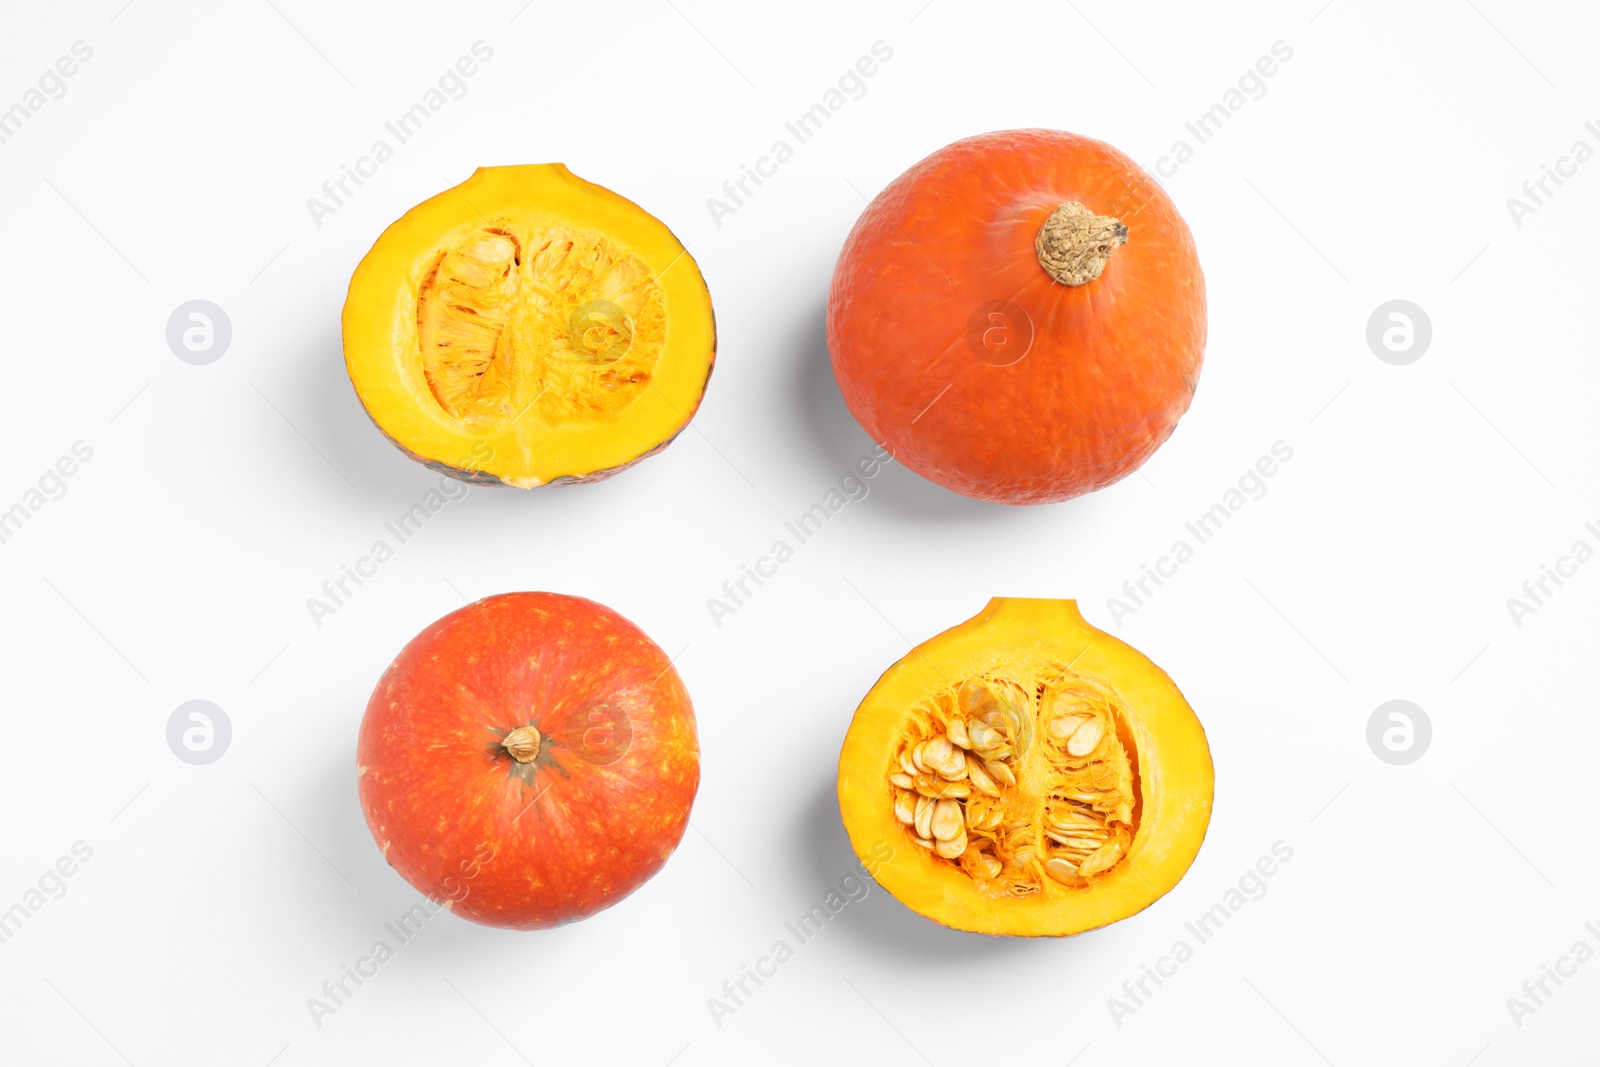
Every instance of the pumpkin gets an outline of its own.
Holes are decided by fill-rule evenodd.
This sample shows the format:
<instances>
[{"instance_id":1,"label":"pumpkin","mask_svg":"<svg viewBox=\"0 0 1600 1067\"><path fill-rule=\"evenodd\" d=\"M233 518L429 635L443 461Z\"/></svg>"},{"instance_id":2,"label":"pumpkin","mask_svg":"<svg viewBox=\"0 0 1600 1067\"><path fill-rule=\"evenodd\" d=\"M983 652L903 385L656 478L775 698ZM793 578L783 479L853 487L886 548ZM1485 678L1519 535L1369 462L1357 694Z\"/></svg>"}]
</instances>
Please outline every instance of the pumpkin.
<instances>
[{"instance_id":1,"label":"pumpkin","mask_svg":"<svg viewBox=\"0 0 1600 1067\"><path fill-rule=\"evenodd\" d=\"M383 433L410 457L465 481L524 487L599 480L662 449L686 426L700 404L716 355L712 302L696 263L665 225L634 203L555 164L481 168L467 181L416 206L384 231L354 272L342 316L346 368L364 409Z\"/></svg>"},{"instance_id":2,"label":"pumpkin","mask_svg":"<svg viewBox=\"0 0 1600 1067\"><path fill-rule=\"evenodd\" d=\"M547 593L511 593L484 599L437 620L406 645L378 682L361 723L357 752L359 794L367 824L389 864L417 890L458 915L491 926L536 929L581 919L620 900L656 874L685 833L699 778L698 746L691 702L668 656L638 628L610 609L583 598Z\"/></svg>"},{"instance_id":3,"label":"pumpkin","mask_svg":"<svg viewBox=\"0 0 1600 1067\"><path fill-rule=\"evenodd\" d=\"M1205 288L1192 235L1165 192L1127 157L1106 144L1069 133L1037 129L991 133L956 142L932 154L896 179L869 204L847 238L833 274L827 314L827 343L845 403L866 431L908 469L967 496L1013 505L1060 501L1111 484L1139 467L1172 432L1195 392L1206 334Z\"/></svg>"},{"instance_id":4,"label":"pumpkin","mask_svg":"<svg viewBox=\"0 0 1600 1067\"><path fill-rule=\"evenodd\" d=\"M1213 800L1213 766L1202 725L1171 679L1140 652L1087 624L1072 600L996 598L976 617L917 646L884 673L856 710L841 751L837 790L843 821L855 851L883 887L912 910L951 928L999 935L1054 936L1075 934L1134 915L1173 888L1195 859L1207 829Z\"/></svg>"}]
</instances>

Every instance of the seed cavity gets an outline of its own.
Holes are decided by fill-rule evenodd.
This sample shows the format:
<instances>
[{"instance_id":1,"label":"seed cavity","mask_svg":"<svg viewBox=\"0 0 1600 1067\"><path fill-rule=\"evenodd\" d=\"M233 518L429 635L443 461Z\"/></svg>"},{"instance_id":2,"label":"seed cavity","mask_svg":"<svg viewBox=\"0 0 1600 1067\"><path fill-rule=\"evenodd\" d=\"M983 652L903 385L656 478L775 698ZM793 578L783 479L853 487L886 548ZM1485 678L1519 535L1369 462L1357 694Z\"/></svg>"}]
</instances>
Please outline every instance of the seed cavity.
<instances>
[{"instance_id":1,"label":"seed cavity","mask_svg":"<svg viewBox=\"0 0 1600 1067\"><path fill-rule=\"evenodd\" d=\"M1137 757L1124 708L1115 692L1062 666L1051 666L1030 678L1015 678L998 671L968 679L913 708L886 774L894 789L894 816L916 843L967 874L990 896L1016 897L1084 888L1126 860L1137 834L1140 804Z\"/></svg>"},{"instance_id":2,"label":"seed cavity","mask_svg":"<svg viewBox=\"0 0 1600 1067\"><path fill-rule=\"evenodd\" d=\"M666 341L664 292L643 261L605 234L564 227L538 228L503 219L452 238L438 251L418 290L417 327L423 375L443 412L479 434L501 430L530 410L549 425L609 420L620 415L648 385Z\"/></svg>"}]
</instances>

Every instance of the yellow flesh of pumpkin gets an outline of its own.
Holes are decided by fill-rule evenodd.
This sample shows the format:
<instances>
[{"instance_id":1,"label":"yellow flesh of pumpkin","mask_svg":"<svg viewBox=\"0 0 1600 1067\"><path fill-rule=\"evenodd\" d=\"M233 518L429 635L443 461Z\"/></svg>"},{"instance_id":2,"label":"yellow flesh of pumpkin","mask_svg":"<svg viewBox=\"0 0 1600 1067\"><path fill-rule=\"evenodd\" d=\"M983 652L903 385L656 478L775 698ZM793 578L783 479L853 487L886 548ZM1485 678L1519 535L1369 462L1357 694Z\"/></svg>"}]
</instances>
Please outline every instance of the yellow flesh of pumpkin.
<instances>
[{"instance_id":1,"label":"yellow flesh of pumpkin","mask_svg":"<svg viewBox=\"0 0 1600 1067\"><path fill-rule=\"evenodd\" d=\"M689 421L700 401L715 355L712 304L696 264L664 224L622 196L576 177L560 164L481 168L468 181L415 207L385 231L353 275L343 323L347 369L363 404L378 426L408 454L465 477L529 487L564 479L588 479L621 468L665 445Z\"/></svg>"}]
</instances>

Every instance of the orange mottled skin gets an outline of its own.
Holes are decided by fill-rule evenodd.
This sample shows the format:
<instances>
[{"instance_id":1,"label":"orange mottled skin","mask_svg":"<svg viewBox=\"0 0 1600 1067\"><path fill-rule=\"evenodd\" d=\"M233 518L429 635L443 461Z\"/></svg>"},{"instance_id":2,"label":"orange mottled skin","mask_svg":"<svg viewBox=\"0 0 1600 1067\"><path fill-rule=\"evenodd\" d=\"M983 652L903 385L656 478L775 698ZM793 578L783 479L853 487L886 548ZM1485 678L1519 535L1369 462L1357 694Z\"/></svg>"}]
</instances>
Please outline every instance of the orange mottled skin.
<instances>
[{"instance_id":1,"label":"orange mottled skin","mask_svg":"<svg viewBox=\"0 0 1600 1067\"><path fill-rule=\"evenodd\" d=\"M1102 142L1063 132L1035 129L984 134L943 147L896 179L871 202L846 240L833 276L827 323L828 346L845 401L865 430L909 469L965 495L1012 505L1065 500L1115 482L1137 468L1171 433L1195 391L1207 331L1204 283L1191 234L1164 191L1124 155ZM1051 211L1070 200L1123 222L1130 233L1098 279L1076 287L1057 283L1038 263L1033 240ZM1017 363L1001 367L980 357L966 339L974 312L989 301L1008 301L1032 320L1033 346Z\"/></svg>"},{"instance_id":2,"label":"orange mottled skin","mask_svg":"<svg viewBox=\"0 0 1600 1067\"><path fill-rule=\"evenodd\" d=\"M468 919L495 926L535 930L581 919L621 900L656 873L681 841L699 781L698 748L691 702L667 655L639 629L609 608L581 598L548 593L513 593L490 597L443 617L412 640L381 677L362 722L357 753L360 797L369 827L390 864L418 890ZM543 742L533 763L517 763L500 743L508 732L526 725L538 730Z\"/></svg>"}]
</instances>

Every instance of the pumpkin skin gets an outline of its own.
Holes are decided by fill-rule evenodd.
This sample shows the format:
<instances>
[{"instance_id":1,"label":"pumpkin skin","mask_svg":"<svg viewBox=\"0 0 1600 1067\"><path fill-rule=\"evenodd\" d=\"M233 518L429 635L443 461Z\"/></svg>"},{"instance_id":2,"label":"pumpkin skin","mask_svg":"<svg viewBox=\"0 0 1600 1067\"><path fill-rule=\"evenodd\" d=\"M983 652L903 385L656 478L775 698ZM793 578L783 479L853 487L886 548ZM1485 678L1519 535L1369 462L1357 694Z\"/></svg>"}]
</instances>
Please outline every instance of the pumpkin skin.
<instances>
[{"instance_id":1,"label":"pumpkin skin","mask_svg":"<svg viewBox=\"0 0 1600 1067\"><path fill-rule=\"evenodd\" d=\"M1213 798L1213 767L1203 728L1172 680L1139 651L1087 624L1072 600L995 598L978 616L922 643L886 671L863 700L849 727L840 756L837 788L842 817L853 848L879 883L909 908L950 928L996 935L1064 937L1135 915L1177 885L1197 855L1208 827ZM896 814L897 787L888 777L904 767L896 755L920 735L918 715L930 707L946 719L967 679L1017 683L1029 725L1010 768L1017 780L1005 791L1006 819L1032 820L1021 836L1022 846L1038 853L1024 868L1005 865L1005 875L1033 887L1023 894L1008 891L1004 881L973 877L963 865L915 843L919 831ZM1061 782L1050 778L1049 762L1064 754L1047 742L1052 687L1104 693L1115 710L1114 744L1102 738L1106 758L1125 749L1129 756L1132 794L1125 814L1133 825L1127 848L1110 868L1067 886L1046 873L1044 856L1056 846L1046 835L1048 816L1063 809ZM969 820L974 800L962 800Z\"/></svg>"},{"instance_id":2,"label":"pumpkin skin","mask_svg":"<svg viewBox=\"0 0 1600 1067\"><path fill-rule=\"evenodd\" d=\"M1205 286L1192 236L1165 191L1126 156L1102 142L1064 132L1034 129L984 134L950 144L907 170L871 201L846 240L832 278L826 338L845 403L868 433L912 471L967 496L1010 504L1057 502L1109 485L1138 468L1171 433L1195 393L1206 335ZM1098 278L1065 285L1048 273L1035 248L1036 237L1058 206L1074 203L1125 226L1125 243L1113 249Z\"/></svg>"},{"instance_id":3,"label":"pumpkin skin","mask_svg":"<svg viewBox=\"0 0 1600 1067\"><path fill-rule=\"evenodd\" d=\"M479 168L467 181L414 207L381 234L352 277L341 323L347 372L368 415L384 435L409 457L466 482L524 487L598 481L660 451L686 427L702 400L715 359L716 337L711 298L694 259L666 226L632 201L578 177L560 163Z\"/></svg>"},{"instance_id":4,"label":"pumpkin skin","mask_svg":"<svg viewBox=\"0 0 1600 1067\"><path fill-rule=\"evenodd\" d=\"M583 918L621 900L658 872L683 837L699 780L698 748L691 702L668 656L640 630L612 610L586 599L550 593L513 593L489 597L443 617L410 641L378 682L361 724L357 753L359 793L367 824L389 863L419 891L463 917L491 926L538 930Z\"/></svg>"}]
</instances>

